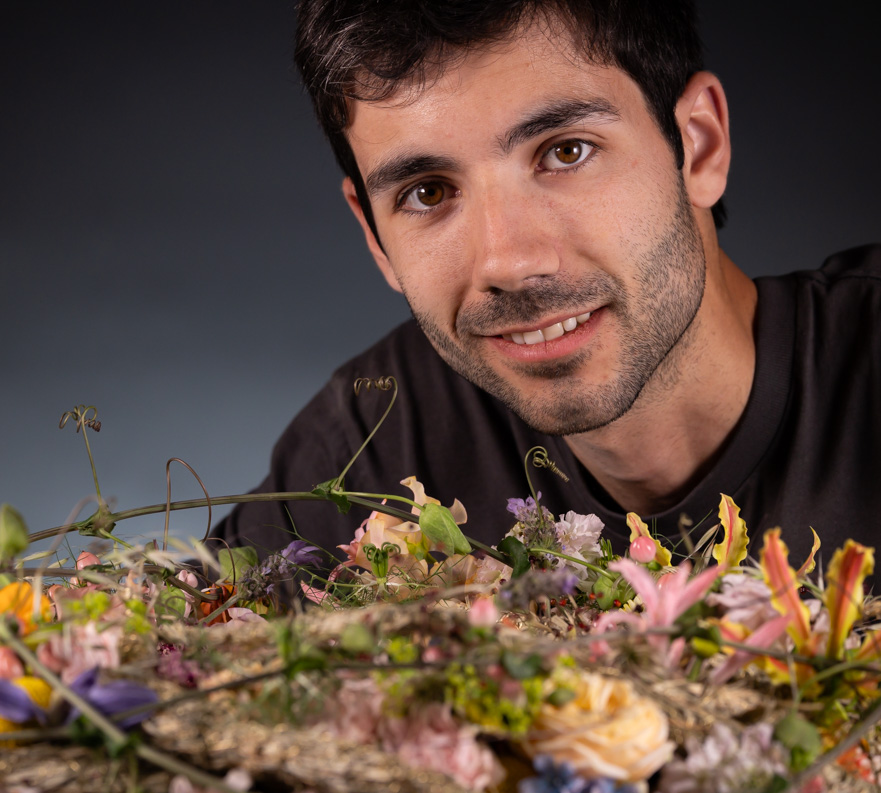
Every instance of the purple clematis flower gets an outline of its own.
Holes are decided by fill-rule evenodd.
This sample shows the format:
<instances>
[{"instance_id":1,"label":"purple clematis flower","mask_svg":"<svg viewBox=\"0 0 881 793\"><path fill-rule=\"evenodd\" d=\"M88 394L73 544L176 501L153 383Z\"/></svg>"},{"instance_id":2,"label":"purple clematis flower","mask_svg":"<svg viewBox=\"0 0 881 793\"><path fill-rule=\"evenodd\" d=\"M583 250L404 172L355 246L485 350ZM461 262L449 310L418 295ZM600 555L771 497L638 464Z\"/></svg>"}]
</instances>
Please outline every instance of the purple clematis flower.
<instances>
[{"instance_id":1,"label":"purple clematis flower","mask_svg":"<svg viewBox=\"0 0 881 793\"><path fill-rule=\"evenodd\" d=\"M33 702L27 692L7 679L0 679L0 716L15 724L22 724L34 719L43 724L47 718L44 710Z\"/></svg>"},{"instance_id":2,"label":"purple clematis flower","mask_svg":"<svg viewBox=\"0 0 881 793\"><path fill-rule=\"evenodd\" d=\"M319 547L309 545L305 540L294 540L280 552L285 559L292 564L300 566L301 565L320 564L321 560Z\"/></svg>"},{"instance_id":3,"label":"purple clematis flower","mask_svg":"<svg viewBox=\"0 0 881 793\"><path fill-rule=\"evenodd\" d=\"M101 684L97 683L99 667L95 667L78 676L69 687L84 699L103 715L110 717L137 707L157 703L159 699L156 693L145 686L125 680L115 680ZM149 717L149 711L143 711L116 722L121 729L129 729ZM80 715L80 711L74 707L68 717L68 723L74 720Z\"/></svg>"}]
</instances>

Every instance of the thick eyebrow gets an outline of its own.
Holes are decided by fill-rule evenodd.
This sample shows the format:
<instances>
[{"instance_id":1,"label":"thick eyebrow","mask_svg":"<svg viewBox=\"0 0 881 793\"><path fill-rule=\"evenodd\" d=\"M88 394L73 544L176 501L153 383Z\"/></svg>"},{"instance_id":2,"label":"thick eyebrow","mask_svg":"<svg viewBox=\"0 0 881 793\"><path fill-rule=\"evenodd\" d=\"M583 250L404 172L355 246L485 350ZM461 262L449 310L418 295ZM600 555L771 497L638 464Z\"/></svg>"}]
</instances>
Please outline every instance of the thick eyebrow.
<instances>
[{"instance_id":1,"label":"thick eyebrow","mask_svg":"<svg viewBox=\"0 0 881 793\"><path fill-rule=\"evenodd\" d=\"M498 138L499 148L506 156L519 144L564 127L579 123L607 123L620 117L618 110L610 103L603 99L578 100L568 99L553 102L533 112ZM365 184L368 194L374 197L416 176L433 171L456 171L459 165L453 158L442 155L415 155L402 152L381 163L367 174Z\"/></svg>"},{"instance_id":2,"label":"thick eyebrow","mask_svg":"<svg viewBox=\"0 0 881 793\"><path fill-rule=\"evenodd\" d=\"M456 162L451 157L428 155L410 155L405 153L393 157L386 161L381 163L366 176L365 183L368 193L372 196L379 194L418 175L431 171L456 169Z\"/></svg>"},{"instance_id":3,"label":"thick eyebrow","mask_svg":"<svg viewBox=\"0 0 881 793\"><path fill-rule=\"evenodd\" d=\"M508 154L517 146L527 141L564 127L579 123L606 123L619 119L620 114L616 107L604 99L593 99L585 100L567 99L554 102L534 112L499 138L499 146L503 154Z\"/></svg>"}]
</instances>

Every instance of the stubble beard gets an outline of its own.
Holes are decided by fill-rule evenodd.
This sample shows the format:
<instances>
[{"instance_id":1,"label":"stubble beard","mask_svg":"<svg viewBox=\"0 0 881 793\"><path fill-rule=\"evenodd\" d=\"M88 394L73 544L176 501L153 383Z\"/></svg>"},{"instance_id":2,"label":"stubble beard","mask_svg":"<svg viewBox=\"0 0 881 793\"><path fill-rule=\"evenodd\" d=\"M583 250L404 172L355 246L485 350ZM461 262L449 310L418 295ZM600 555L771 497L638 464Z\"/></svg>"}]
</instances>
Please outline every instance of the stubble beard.
<instances>
[{"instance_id":1,"label":"stubble beard","mask_svg":"<svg viewBox=\"0 0 881 793\"><path fill-rule=\"evenodd\" d=\"M701 238L680 178L678 205L666 234L634 262L639 294L629 294L621 280L604 271L592 272L574 282L563 276L545 276L516 292L491 291L479 305L462 307L456 322L457 343L427 315L412 309L414 317L439 354L454 370L501 401L533 429L548 435L570 435L595 430L610 424L630 410L647 385L687 335L701 304L705 286L706 264ZM583 381L583 368L591 359L590 347L559 360L536 363L508 363L511 369L541 385L534 394L526 394L489 365L479 354L477 337L501 326L527 325L567 309L580 312L587 305L601 305L618 324L621 352L617 369L603 385ZM602 335L593 344L602 344Z\"/></svg>"}]
</instances>

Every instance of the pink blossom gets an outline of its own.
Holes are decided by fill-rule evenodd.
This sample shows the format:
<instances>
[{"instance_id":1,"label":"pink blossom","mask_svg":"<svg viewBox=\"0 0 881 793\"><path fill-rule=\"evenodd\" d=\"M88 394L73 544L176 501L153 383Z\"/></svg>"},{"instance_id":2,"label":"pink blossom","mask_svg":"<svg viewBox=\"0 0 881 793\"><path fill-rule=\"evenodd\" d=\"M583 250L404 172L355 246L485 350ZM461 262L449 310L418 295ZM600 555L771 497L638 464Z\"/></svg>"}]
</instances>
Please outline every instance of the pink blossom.
<instances>
[{"instance_id":1,"label":"pink blossom","mask_svg":"<svg viewBox=\"0 0 881 793\"><path fill-rule=\"evenodd\" d=\"M24 675L24 669L20 661L15 653L11 648L4 646L0 646L0 679L5 679L10 680L20 677Z\"/></svg>"},{"instance_id":2,"label":"pink blossom","mask_svg":"<svg viewBox=\"0 0 881 793\"><path fill-rule=\"evenodd\" d=\"M47 641L40 645L37 651L38 659L54 672L59 673L63 682L70 683L82 673L94 668L111 669L117 668L120 664L118 645L123 632L120 625L97 625L92 622L84 624L65 624L61 633L54 634Z\"/></svg>"},{"instance_id":3,"label":"pink blossom","mask_svg":"<svg viewBox=\"0 0 881 793\"><path fill-rule=\"evenodd\" d=\"M382 714L382 695L373 677L344 679L336 695L328 705L329 726L340 739L361 744L371 743L376 739L377 731Z\"/></svg>"},{"instance_id":4,"label":"pink blossom","mask_svg":"<svg viewBox=\"0 0 881 793\"><path fill-rule=\"evenodd\" d=\"M473 725L460 725L452 715L449 707L440 703L432 703L417 709L406 718L384 720L380 725L380 734L384 751L396 754L404 763L415 768L427 768L447 774L464 787L474 790L483 790L492 785L498 784L505 776L504 770L491 750L476 739L477 730Z\"/></svg>"},{"instance_id":5,"label":"pink blossom","mask_svg":"<svg viewBox=\"0 0 881 793\"><path fill-rule=\"evenodd\" d=\"M187 570L180 570L176 575L177 579L195 589L199 589L199 580L195 574ZM194 596L187 592L181 590L186 602L184 609L183 616L185 618L189 617L193 610Z\"/></svg>"},{"instance_id":6,"label":"pink blossom","mask_svg":"<svg viewBox=\"0 0 881 793\"><path fill-rule=\"evenodd\" d=\"M246 623L265 621L262 617L250 609L242 607L231 607L225 610L229 616L229 620L216 622L211 625L212 628L218 628L235 629Z\"/></svg>"},{"instance_id":7,"label":"pink blossom","mask_svg":"<svg viewBox=\"0 0 881 793\"><path fill-rule=\"evenodd\" d=\"M499 616L499 612L495 605L494 600L490 597L478 597L471 606L468 612L469 623L473 626L478 627L492 627L498 622Z\"/></svg>"},{"instance_id":8,"label":"pink blossom","mask_svg":"<svg viewBox=\"0 0 881 793\"><path fill-rule=\"evenodd\" d=\"M644 612L638 613L618 611L604 614L597 620L595 628L597 632L603 632L620 624L629 624L641 631L660 629L658 633L648 633L647 642L665 658L668 668L678 664L684 645L684 640L680 638L673 641L662 630L672 628L676 619L702 598L712 585L720 571L719 567L709 568L690 580L691 565L684 561L675 570L656 581L645 568L628 559L622 559L609 565L609 569L620 572L643 602Z\"/></svg>"}]
</instances>

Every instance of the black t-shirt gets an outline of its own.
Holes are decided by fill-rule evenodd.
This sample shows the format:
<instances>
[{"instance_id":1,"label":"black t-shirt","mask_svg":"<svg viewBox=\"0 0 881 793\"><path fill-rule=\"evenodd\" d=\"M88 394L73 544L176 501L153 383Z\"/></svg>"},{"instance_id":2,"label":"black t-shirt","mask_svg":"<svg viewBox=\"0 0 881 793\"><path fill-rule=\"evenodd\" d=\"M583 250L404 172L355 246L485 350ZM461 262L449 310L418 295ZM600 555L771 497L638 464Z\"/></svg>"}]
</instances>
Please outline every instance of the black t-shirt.
<instances>
[{"instance_id":1,"label":"black t-shirt","mask_svg":"<svg viewBox=\"0 0 881 793\"><path fill-rule=\"evenodd\" d=\"M641 516L652 528L677 539L682 514L699 524L695 537L716 524L721 492L732 496L741 508L757 556L762 531L781 525L793 565L799 567L811 548L813 526L823 541L821 556L826 562L848 536L873 546L881 534L881 246L865 246L833 256L818 270L757 279L758 303L755 325L757 353L755 378L746 408L711 470L680 503L660 514ZM257 491L304 491L339 474L388 406L389 392L370 390L354 395L353 384L358 377L395 376L400 387L397 401L386 421L346 476L347 490L411 495L399 482L412 474L425 484L426 492L448 506L457 497L469 511L465 534L495 545L513 524L506 499L529 495L522 458L531 447L541 445L570 479L567 484L547 470L531 469L532 482L542 493L542 502L556 514L570 510L599 515L619 553L626 548L625 512L606 495L561 439L533 431L498 401L463 378L443 362L413 321L403 324L369 350L343 366L288 427L274 448L270 472ZM240 505L214 531L233 545L254 544L262 553L287 545L289 520L280 502ZM328 549L348 541L367 512L356 507L346 516L329 503L287 502L299 534Z\"/></svg>"}]
</instances>

